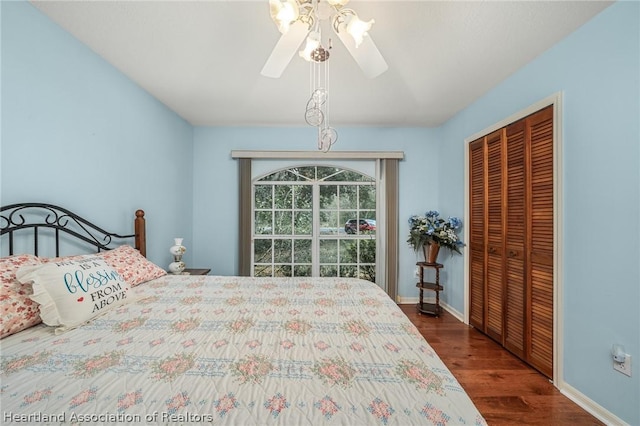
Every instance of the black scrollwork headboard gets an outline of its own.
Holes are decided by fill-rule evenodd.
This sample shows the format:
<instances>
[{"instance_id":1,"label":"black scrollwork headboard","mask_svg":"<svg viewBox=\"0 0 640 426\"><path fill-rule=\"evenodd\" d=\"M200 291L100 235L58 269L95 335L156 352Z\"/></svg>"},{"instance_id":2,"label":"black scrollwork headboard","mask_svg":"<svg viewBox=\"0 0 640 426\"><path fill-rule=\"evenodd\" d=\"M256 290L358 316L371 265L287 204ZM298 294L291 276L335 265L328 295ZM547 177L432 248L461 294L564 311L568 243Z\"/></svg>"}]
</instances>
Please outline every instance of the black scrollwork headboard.
<instances>
[{"instance_id":1,"label":"black scrollwork headboard","mask_svg":"<svg viewBox=\"0 0 640 426\"><path fill-rule=\"evenodd\" d=\"M33 254L38 256L39 233L40 229L53 229L55 245L55 256L60 256L60 238L62 234L67 234L96 248L98 252L114 248L116 244L126 243L127 239L134 239L136 248L146 257L146 237L144 211L140 210L135 211L134 234L124 235L108 232L74 213L66 209L51 204L33 203L22 203L4 206L0 208L0 235L7 234L9 255L14 254L14 237L19 235L21 239L24 233L32 232Z\"/></svg>"}]
</instances>

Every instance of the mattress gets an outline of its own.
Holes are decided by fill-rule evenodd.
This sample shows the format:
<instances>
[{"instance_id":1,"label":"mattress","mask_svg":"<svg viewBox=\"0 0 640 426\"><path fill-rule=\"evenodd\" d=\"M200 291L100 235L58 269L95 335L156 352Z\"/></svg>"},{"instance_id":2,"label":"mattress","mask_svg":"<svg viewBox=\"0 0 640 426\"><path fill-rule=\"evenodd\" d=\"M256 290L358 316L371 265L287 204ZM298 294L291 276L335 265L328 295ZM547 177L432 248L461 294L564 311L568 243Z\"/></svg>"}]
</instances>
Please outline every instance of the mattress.
<instances>
[{"instance_id":1,"label":"mattress","mask_svg":"<svg viewBox=\"0 0 640 426\"><path fill-rule=\"evenodd\" d=\"M430 424L481 425L486 423L462 387L420 333L383 290L368 281L346 278L262 278L170 275L136 286L130 302L63 334L56 335L51 328L41 324L0 340L2 423L178 424L281 425L391 425Z\"/></svg>"}]
</instances>

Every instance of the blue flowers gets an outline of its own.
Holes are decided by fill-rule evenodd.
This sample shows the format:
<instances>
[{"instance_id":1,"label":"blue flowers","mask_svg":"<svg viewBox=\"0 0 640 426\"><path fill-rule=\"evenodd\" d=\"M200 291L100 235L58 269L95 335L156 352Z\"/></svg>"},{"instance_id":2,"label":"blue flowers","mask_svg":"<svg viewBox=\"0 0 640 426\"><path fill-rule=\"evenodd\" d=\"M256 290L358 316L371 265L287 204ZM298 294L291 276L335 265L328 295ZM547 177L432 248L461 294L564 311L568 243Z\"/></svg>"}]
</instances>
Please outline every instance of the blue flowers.
<instances>
[{"instance_id":1,"label":"blue flowers","mask_svg":"<svg viewBox=\"0 0 640 426\"><path fill-rule=\"evenodd\" d=\"M431 243L435 243L461 254L461 249L464 245L460 240L456 232L462 227L462 220L456 217L450 217L446 220L442 219L438 211L432 210L426 212L424 216L414 215L410 217L409 222L410 229L407 241L415 251L419 251L424 244Z\"/></svg>"}]
</instances>

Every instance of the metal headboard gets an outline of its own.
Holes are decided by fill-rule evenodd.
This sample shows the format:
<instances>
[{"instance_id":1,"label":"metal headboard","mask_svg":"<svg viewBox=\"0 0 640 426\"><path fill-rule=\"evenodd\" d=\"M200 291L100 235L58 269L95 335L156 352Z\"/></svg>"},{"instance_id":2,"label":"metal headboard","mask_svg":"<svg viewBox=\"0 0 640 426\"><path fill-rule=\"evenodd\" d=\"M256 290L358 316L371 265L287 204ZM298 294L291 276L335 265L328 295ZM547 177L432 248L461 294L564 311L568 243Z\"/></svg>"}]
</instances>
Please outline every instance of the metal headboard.
<instances>
[{"instance_id":1,"label":"metal headboard","mask_svg":"<svg viewBox=\"0 0 640 426\"><path fill-rule=\"evenodd\" d=\"M60 256L60 238L62 233L70 235L96 248L98 252L115 248L114 243L124 243L126 239L135 238L135 246L143 256L146 256L146 240L144 210L135 211L134 234L124 235L108 232L76 214L68 210L52 204L34 203L22 203L4 206L0 208L0 235L8 234L9 255L14 254L14 234L31 229L33 234L33 255L38 255L39 232L41 228L54 230L55 256Z\"/></svg>"}]
</instances>

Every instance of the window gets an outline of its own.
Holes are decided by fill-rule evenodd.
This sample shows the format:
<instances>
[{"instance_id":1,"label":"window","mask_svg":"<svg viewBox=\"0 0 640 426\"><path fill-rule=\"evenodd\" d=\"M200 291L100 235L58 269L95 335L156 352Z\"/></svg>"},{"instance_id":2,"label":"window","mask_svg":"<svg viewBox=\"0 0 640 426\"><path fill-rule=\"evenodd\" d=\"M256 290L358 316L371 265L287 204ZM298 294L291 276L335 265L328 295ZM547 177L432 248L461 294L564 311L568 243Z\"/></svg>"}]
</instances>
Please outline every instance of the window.
<instances>
[{"instance_id":1,"label":"window","mask_svg":"<svg viewBox=\"0 0 640 426\"><path fill-rule=\"evenodd\" d=\"M376 284L383 288L394 301L397 296L399 223L398 210L399 163L405 155L399 151L347 151L343 152L333 151L319 154L311 151L253 151L233 150L230 155L238 161L239 195L238 259L237 267L239 275L247 276L253 274L254 235L253 231L254 215L253 178L270 174L274 170L287 170L298 161L313 161L317 164L342 163L352 163L357 162L358 166L350 169L364 169L363 165L371 165L372 173L362 171L367 175L374 175L377 187L376 240ZM273 162L285 162L280 167L273 167ZM254 173L257 169L262 169L261 173ZM351 168L345 165L345 169Z\"/></svg>"},{"instance_id":2,"label":"window","mask_svg":"<svg viewBox=\"0 0 640 426\"><path fill-rule=\"evenodd\" d=\"M377 197L375 179L360 173L340 168L323 166L292 167L274 172L256 180L253 185L253 229L252 272L254 276L292 276L357 277L376 282L376 201Z\"/></svg>"}]
</instances>

